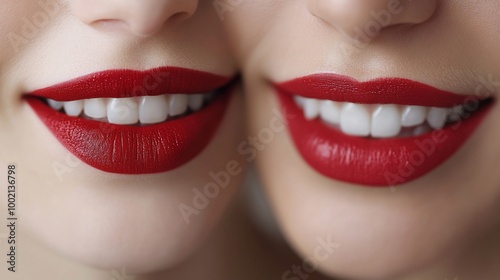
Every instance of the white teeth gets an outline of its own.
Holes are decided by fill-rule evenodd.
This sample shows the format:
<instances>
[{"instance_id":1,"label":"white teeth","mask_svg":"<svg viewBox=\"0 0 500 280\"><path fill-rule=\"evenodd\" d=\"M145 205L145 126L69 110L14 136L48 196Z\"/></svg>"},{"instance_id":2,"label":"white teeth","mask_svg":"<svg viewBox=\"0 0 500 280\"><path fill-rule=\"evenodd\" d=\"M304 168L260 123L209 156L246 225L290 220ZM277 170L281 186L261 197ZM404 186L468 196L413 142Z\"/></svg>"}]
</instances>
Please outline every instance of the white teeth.
<instances>
[{"instance_id":1,"label":"white teeth","mask_svg":"<svg viewBox=\"0 0 500 280\"><path fill-rule=\"evenodd\" d=\"M430 130L429 126L425 125L419 125L421 126L417 126L413 131L413 136L419 136L429 132L431 129Z\"/></svg>"},{"instance_id":2,"label":"white teeth","mask_svg":"<svg viewBox=\"0 0 500 280\"><path fill-rule=\"evenodd\" d=\"M169 96L169 115L172 116L176 116L184 114L187 110L188 106L188 96L185 94L174 94Z\"/></svg>"},{"instance_id":3,"label":"white teeth","mask_svg":"<svg viewBox=\"0 0 500 280\"><path fill-rule=\"evenodd\" d=\"M84 105L84 102L81 100L78 100L74 101L64 102L64 104L63 106L66 114L70 116L78 116L82 113Z\"/></svg>"},{"instance_id":4,"label":"white teeth","mask_svg":"<svg viewBox=\"0 0 500 280\"><path fill-rule=\"evenodd\" d=\"M461 117L463 115L464 111L464 106L462 105L456 105L458 106L454 106L452 109L453 112Z\"/></svg>"},{"instance_id":5,"label":"white teeth","mask_svg":"<svg viewBox=\"0 0 500 280\"><path fill-rule=\"evenodd\" d=\"M107 121L110 123L121 125L148 124L154 124L163 122L167 120L169 116L179 116L188 112L188 107L193 112L199 111L204 106L204 102L211 100L215 97L215 92L203 94L167 94L155 96L151 96L124 98L98 98L61 102L50 99L46 100L49 106L53 109L58 111L64 109L65 113L70 116L80 116L102 121Z\"/></svg>"},{"instance_id":6,"label":"white teeth","mask_svg":"<svg viewBox=\"0 0 500 280\"><path fill-rule=\"evenodd\" d=\"M300 96L294 96L294 102L303 109L304 118L308 120L312 120L318 117L324 122L335 127L340 124L340 130L349 135L355 136L366 137L370 136L375 138L408 137L421 135L435 129L441 129L447 124L445 123L459 120L463 112L463 106L459 105L451 108L443 108L416 106L402 106L391 104L380 104L376 105L366 104L359 104L344 102L337 102L329 100L322 100L307 98Z\"/></svg>"},{"instance_id":7,"label":"white teeth","mask_svg":"<svg viewBox=\"0 0 500 280\"><path fill-rule=\"evenodd\" d=\"M88 99L84 101L84 113L89 117L97 119L106 118L107 114L107 107L105 99L97 98L95 99Z\"/></svg>"},{"instance_id":8,"label":"white teeth","mask_svg":"<svg viewBox=\"0 0 500 280\"><path fill-rule=\"evenodd\" d=\"M340 115L341 111L338 103L328 100L324 100L326 101L321 101L320 110L320 115L321 119L330 124L336 125L340 124Z\"/></svg>"},{"instance_id":9,"label":"white teeth","mask_svg":"<svg viewBox=\"0 0 500 280\"><path fill-rule=\"evenodd\" d=\"M340 126L342 131L346 134L356 136L363 136L365 137L370 135L370 127L371 129L370 120L370 116L369 114L363 105L356 104L352 103L346 103L343 107L341 111L341 119Z\"/></svg>"},{"instance_id":10,"label":"white teeth","mask_svg":"<svg viewBox=\"0 0 500 280\"><path fill-rule=\"evenodd\" d=\"M302 108L304 107L305 101L307 99L301 96L294 96L294 100L297 105Z\"/></svg>"},{"instance_id":11,"label":"white teeth","mask_svg":"<svg viewBox=\"0 0 500 280\"><path fill-rule=\"evenodd\" d=\"M402 113L401 120L401 125L404 127L411 127L420 125L424 123L426 119L426 108L421 106L405 106Z\"/></svg>"},{"instance_id":12,"label":"white teeth","mask_svg":"<svg viewBox=\"0 0 500 280\"><path fill-rule=\"evenodd\" d=\"M62 109L64 104L63 103L63 102L56 101L54 100L48 99L47 101L50 107L58 111Z\"/></svg>"},{"instance_id":13,"label":"white teeth","mask_svg":"<svg viewBox=\"0 0 500 280\"><path fill-rule=\"evenodd\" d=\"M305 98L304 109L304 114L306 119L308 120L312 120L318 117L320 110L320 103L319 101L315 99L311 99L307 98L306 100Z\"/></svg>"},{"instance_id":14,"label":"white teeth","mask_svg":"<svg viewBox=\"0 0 500 280\"><path fill-rule=\"evenodd\" d=\"M401 129L401 121L400 123L401 116L396 105L379 105L375 110L372 115L371 132L372 137L382 138L395 137L400 133Z\"/></svg>"},{"instance_id":15,"label":"white teeth","mask_svg":"<svg viewBox=\"0 0 500 280\"><path fill-rule=\"evenodd\" d=\"M193 111L197 111L201 109L203 105L204 100L204 96L201 94L193 94L189 95L189 101L188 99L189 108Z\"/></svg>"},{"instance_id":16,"label":"white teeth","mask_svg":"<svg viewBox=\"0 0 500 280\"><path fill-rule=\"evenodd\" d=\"M447 121L454 122L459 120L462 118L464 111L464 109L462 105L457 105L459 106L455 106L449 110L448 114L448 118Z\"/></svg>"},{"instance_id":17,"label":"white teeth","mask_svg":"<svg viewBox=\"0 0 500 280\"><path fill-rule=\"evenodd\" d=\"M139 120L138 105L134 99L135 98L112 98L108 105L107 111L108 121L113 124L126 125L136 124Z\"/></svg>"},{"instance_id":18,"label":"white teeth","mask_svg":"<svg viewBox=\"0 0 500 280\"><path fill-rule=\"evenodd\" d=\"M160 123L166 120L168 116L168 112L169 108L168 98L164 95L158 96L146 96L141 98L139 108L139 119L142 124L149 124Z\"/></svg>"},{"instance_id":19,"label":"white teeth","mask_svg":"<svg viewBox=\"0 0 500 280\"><path fill-rule=\"evenodd\" d=\"M427 121L430 126L435 129L439 129L443 128L446 122L447 117L448 113L448 109L444 108L440 108L432 107L429 111L429 112L427 116Z\"/></svg>"}]
</instances>

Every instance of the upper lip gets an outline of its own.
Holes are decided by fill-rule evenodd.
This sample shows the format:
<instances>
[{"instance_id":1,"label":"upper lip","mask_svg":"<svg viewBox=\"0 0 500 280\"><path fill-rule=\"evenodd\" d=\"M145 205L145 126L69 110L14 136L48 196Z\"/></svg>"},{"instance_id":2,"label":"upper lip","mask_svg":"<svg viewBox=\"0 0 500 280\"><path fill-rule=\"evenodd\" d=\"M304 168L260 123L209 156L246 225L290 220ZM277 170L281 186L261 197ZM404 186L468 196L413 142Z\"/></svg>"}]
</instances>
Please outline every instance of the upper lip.
<instances>
[{"instance_id":1,"label":"upper lip","mask_svg":"<svg viewBox=\"0 0 500 280\"><path fill-rule=\"evenodd\" d=\"M490 101L487 96L461 95L437 89L421 83L399 78L386 78L363 82L344 76L332 74L316 74L273 85L276 89L291 136L299 152L307 163L317 171L330 178L351 183L372 186L392 186L407 183L423 176L441 165L463 146L488 113L492 103L485 102L480 107L481 101ZM319 118L308 120L295 102L292 95L300 95L307 98L333 100L332 101L371 104L394 104L399 105L452 108L456 105L463 105L464 113L459 121L448 125L442 129L412 137L377 139L353 136L348 135L337 129L324 124Z\"/></svg>"},{"instance_id":2,"label":"upper lip","mask_svg":"<svg viewBox=\"0 0 500 280\"><path fill-rule=\"evenodd\" d=\"M195 70L175 67L160 67L144 71L130 70L131 69L109 70L90 74L52 86L33 91L29 95L61 101L70 101L83 99L102 98L122 98L142 96L154 96L158 95L180 93L187 94L206 93L211 92L231 82L232 78Z\"/></svg>"},{"instance_id":3,"label":"upper lip","mask_svg":"<svg viewBox=\"0 0 500 280\"><path fill-rule=\"evenodd\" d=\"M382 78L364 82L360 82L350 77L334 74L314 74L312 75L280 83L275 84L276 89L282 92L301 96L311 98L331 100L341 102L346 102L368 104L385 104L408 105L435 107L451 107L458 104L463 104L470 96L457 94L438 89L422 83L400 78Z\"/></svg>"},{"instance_id":4,"label":"upper lip","mask_svg":"<svg viewBox=\"0 0 500 280\"><path fill-rule=\"evenodd\" d=\"M102 171L120 174L147 174L165 172L179 167L191 160L205 149L222 121L230 99L234 79L200 71L171 67L163 67L146 71L124 70L111 70L92 74L26 94L26 101L54 136L72 153L86 163ZM59 101L71 101L80 99L103 98L119 98L177 93L183 94L212 92L218 88L221 92L200 110L181 117L153 125L141 126L131 126L110 124L90 119L69 116L53 109L43 102L42 97Z\"/></svg>"}]
</instances>

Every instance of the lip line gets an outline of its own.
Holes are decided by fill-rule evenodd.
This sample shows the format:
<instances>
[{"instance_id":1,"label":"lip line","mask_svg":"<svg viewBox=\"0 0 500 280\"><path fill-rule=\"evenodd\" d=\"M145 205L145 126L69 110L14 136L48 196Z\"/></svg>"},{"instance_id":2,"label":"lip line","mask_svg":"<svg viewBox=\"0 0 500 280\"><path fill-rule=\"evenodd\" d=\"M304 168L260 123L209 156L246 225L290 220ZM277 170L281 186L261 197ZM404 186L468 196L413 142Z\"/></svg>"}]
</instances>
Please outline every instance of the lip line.
<instances>
[{"instance_id":1,"label":"lip line","mask_svg":"<svg viewBox=\"0 0 500 280\"><path fill-rule=\"evenodd\" d=\"M24 96L33 96L62 102L98 98L120 98L163 95L164 94L201 94L214 92L231 84L239 78L236 74L232 77L227 77L207 72L191 69L175 67L160 67L142 71L127 69L112 69L89 74L79 77L51 86L39 89L29 93L24 94Z\"/></svg>"},{"instance_id":2,"label":"lip line","mask_svg":"<svg viewBox=\"0 0 500 280\"><path fill-rule=\"evenodd\" d=\"M213 139L225 115L232 96L233 88L229 87L226 91L217 96L210 104L195 113L174 120L146 126L125 126L74 117L55 111L44 103L38 98L31 97L26 99L28 104L58 141L69 151L84 162L97 169L108 173L132 175L161 173L173 170L189 162L202 152Z\"/></svg>"},{"instance_id":3,"label":"lip line","mask_svg":"<svg viewBox=\"0 0 500 280\"><path fill-rule=\"evenodd\" d=\"M310 98L340 102L347 102L363 104L389 104L415 106L437 107L450 108L456 105L462 105L468 101L482 98L474 95L465 95L449 92L418 82L402 78L379 78L372 80L362 82L350 77L336 74L326 73L320 73L293 79L288 81L276 83L272 83L273 87L280 92Z\"/></svg>"},{"instance_id":4,"label":"lip line","mask_svg":"<svg viewBox=\"0 0 500 280\"><path fill-rule=\"evenodd\" d=\"M474 113L468 118L458 124L453 125L418 136L403 138L372 139L347 135L339 130L330 128L317 119L312 121L305 120L302 112L289 94L278 92L278 96L291 138L302 157L313 169L331 179L368 187L389 187L404 184L422 177L442 164L459 150L467 141L487 116L494 104L488 104L482 109Z\"/></svg>"}]
</instances>

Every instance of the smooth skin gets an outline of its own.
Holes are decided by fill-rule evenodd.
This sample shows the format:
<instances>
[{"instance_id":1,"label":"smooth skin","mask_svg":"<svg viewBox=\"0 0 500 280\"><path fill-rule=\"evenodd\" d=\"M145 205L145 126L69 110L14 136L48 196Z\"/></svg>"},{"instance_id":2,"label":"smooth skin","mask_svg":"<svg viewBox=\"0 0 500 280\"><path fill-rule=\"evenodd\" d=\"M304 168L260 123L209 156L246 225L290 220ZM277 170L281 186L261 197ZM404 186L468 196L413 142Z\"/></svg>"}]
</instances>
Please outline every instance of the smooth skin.
<instances>
[{"instance_id":1,"label":"smooth skin","mask_svg":"<svg viewBox=\"0 0 500 280\"><path fill-rule=\"evenodd\" d=\"M266 141L257 159L258 168L275 215L289 243L305 259L312 259L316 268L327 275L341 279L495 279L500 277L498 262L500 258L500 146L500 130L497 124L500 117L500 108L495 104L490 113L472 137L451 159L425 176L394 189L377 189L354 185L326 178L309 166L299 154L287 132L276 133L271 141ZM477 91L497 98L500 93L500 36L500 4L496 1L425 0L421 1L355 0L261 0L242 2L229 13L224 23L244 74L251 133L256 135L264 129L280 107L271 84L317 73L333 73L347 75L362 81L383 77L407 78L460 94L473 94ZM393 9L396 4L395 11L379 30L363 36L356 32L376 23L376 14ZM328 239L339 246L327 256L317 255L318 238ZM305 279L296 274L289 276Z\"/></svg>"},{"instance_id":2,"label":"smooth skin","mask_svg":"<svg viewBox=\"0 0 500 280\"><path fill-rule=\"evenodd\" d=\"M179 279L194 272L220 276L221 266L203 264L196 269L190 265L199 264L199 251L204 248L203 260L214 258L213 250L223 252L222 248L205 246L207 240L215 240L210 234L223 215L240 184L245 171L245 160L235 149L244 136L241 91L234 95L215 137L203 152L184 166L166 173L153 175L128 176L105 173L84 164L68 152L46 128L22 98L22 94L88 74L109 69L129 69L142 70L165 66L175 66L200 70L227 76L235 75L238 71L225 41L218 14L209 1L187 0L100 0L40 1L22 0L3 2L0 11L0 86L0 165L3 171L11 161L18 165L18 256L19 270L18 274L8 274L3 261L0 276L8 275L9 279L98 279L96 273L109 280L112 271L125 269L133 275L154 274L170 270L179 265L184 268L171 273ZM197 213L189 216L187 221L178 208L182 204L193 206L194 188L200 189L213 180L208 173L224 171L230 161L237 162L239 172L230 178L230 184ZM6 200L2 199L0 209L7 209ZM2 241L2 253L8 247Z\"/></svg>"}]
</instances>

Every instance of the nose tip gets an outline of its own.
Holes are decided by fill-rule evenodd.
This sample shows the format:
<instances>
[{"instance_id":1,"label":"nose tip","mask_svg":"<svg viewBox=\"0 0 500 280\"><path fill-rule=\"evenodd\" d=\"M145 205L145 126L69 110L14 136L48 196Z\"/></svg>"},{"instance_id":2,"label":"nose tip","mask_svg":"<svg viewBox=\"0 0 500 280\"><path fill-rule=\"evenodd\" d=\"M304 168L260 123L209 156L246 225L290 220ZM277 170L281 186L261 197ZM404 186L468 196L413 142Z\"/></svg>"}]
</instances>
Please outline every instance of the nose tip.
<instances>
[{"instance_id":1,"label":"nose tip","mask_svg":"<svg viewBox=\"0 0 500 280\"><path fill-rule=\"evenodd\" d=\"M362 33L364 39L369 38L370 40L376 37L385 29L391 26L405 24L411 25L424 23L431 18L437 8L437 0L420 0L416 1L412 0L308 0L308 8L311 14L319 18L328 24L355 39L359 39L360 33Z\"/></svg>"},{"instance_id":2,"label":"nose tip","mask_svg":"<svg viewBox=\"0 0 500 280\"><path fill-rule=\"evenodd\" d=\"M179 3L183 1L169 1L162 6L149 5L151 6L140 5L142 7L136 7L134 11L128 12L127 16L124 16L120 19L125 22L133 34L144 37L153 35L160 31L166 24L181 21L187 19L193 15L197 8L197 1L190 1L188 0L183 3Z\"/></svg>"},{"instance_id":3,"label":"nose tip","mask_svg":"<svg viewBox=\"0 0 500 280\"><path fill-rule=\"evenodd\" d=\"M181 21L190 17L196 12L198 4L198 0L73 0L71 3L71 8L74 14L78 17L80 21L88 25L105 22L108 23L119 23L127 28L129 32L135 35L143 37L150 36L160 31L166 25L170 23Z\"/></svg>"}]
</instances>

